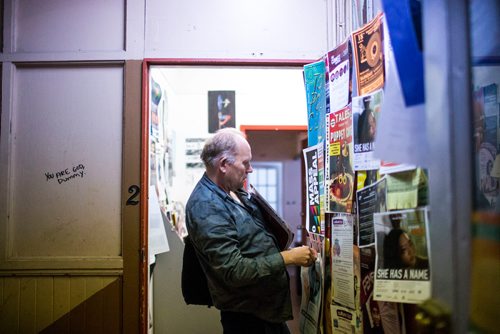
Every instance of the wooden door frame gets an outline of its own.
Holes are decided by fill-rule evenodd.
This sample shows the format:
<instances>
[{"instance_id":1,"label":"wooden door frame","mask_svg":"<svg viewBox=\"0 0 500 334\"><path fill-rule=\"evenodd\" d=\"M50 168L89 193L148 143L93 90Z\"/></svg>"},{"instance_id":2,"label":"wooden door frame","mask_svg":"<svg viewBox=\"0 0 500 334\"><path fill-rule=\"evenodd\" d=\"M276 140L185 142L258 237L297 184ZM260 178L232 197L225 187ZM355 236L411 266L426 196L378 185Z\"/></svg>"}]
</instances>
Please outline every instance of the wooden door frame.
<instances>
[{"instance_id":1,"label":"wooden door frame","mask_svg":"<svg viewBox=\"0 0 500 334\"><path fill-rule=\"evenodd\" d=\"M148 205L149 153L149 87L150 67L154 65L173 66L202 66L247 67L302 67L317 60L297 59L239 59L181 58L144 58L142 65L142 96L141 119L141 149L140 168L141 172L140 189L140 218L139 279L140 291L139 302L140 324L139 332L142 334L148 334L148 232ZM285 130L307 129L307 127L301 126L257 126L247 125L242 128L244 131L257 129L264 130L276 129Z\"/></svg>"}]
</instances>

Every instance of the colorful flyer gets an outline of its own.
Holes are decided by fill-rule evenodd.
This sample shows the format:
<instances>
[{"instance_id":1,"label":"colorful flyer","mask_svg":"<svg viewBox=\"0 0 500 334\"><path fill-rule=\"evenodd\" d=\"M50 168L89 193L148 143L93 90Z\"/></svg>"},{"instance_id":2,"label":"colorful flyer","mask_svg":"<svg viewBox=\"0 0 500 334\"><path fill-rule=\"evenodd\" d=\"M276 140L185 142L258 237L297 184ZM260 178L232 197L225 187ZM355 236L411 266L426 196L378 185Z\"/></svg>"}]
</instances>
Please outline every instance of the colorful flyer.
<instances>
[{"instance_id":1,"label":"colorful flyer","mask_svg":"<svg viewBox=\"0 0 500 334\"><path fill-rule=\"evenodd\" d=\"M381 111L380 113L383 100L383 90L381 89L370 94L353 98L352 107L353 129L353 164L354 170L371 170L380 168L380 160L376 159L374 155L375 144L375 140L377 133L377 126Z\"/></svg>"},{"instance_id":2,"label":"colorful flyer","mask_svg":"<svg viewBox=\"0 0 500 334\"><path fill-rule=\"evenodd\" d=\"M321 234L322 232L321 224L320 195L320 178L319 171L320 165L319 160L320 150L323 150L322 145L314 145L316 146L309 147L303 150L306 175L306 192L307 196L306 215L306 230L309 232Z\"/></svg>"},{"instance_id":3,"label":"colorful flyer","mask_svg":"<svg viewBox=\"0 0 500 334\"><path fill-rule=\"evenodd\" d=\"M324 59L310 64L305 65L303 70L306 96L308 118L308 146L312 146L322 141L325 131L325 124L324 124L326 108L325 89L325 73L326 69Z\"/></svg>"},{"instance_id":4,"label":"colorful flyer","mask_svg":"<svg viewBox=\"0 0 500 334\"><path fill-rule=\"evenodd\" d=\"M336 111L346 106L351 102L352 84L351 76L352 74L352 52L349 39L348 39L334 49L328 52L327 56L329 87L330 107L330 111Z\"/></svg>"},{"instance_id":5,"label":"colorful flyer","mask_svg":"<svg viewBox=\"0 0 500 334\"><path fill-rule=\"evenodd\" d=\"M327 130L326 137L325 178L326 212L344 212L351 213L353 203L354 187L354 172L352 166L352 115L350 106L346 107L326 115Z\"/></svg>"},{"instance_id":6,"label":"colorful flyer","mask_svg":"<svg viewBox=\"0 0 500 334\"><path fill-rule=\"evenodd\" d=\"M383 14L379 13L374 19L358 30L352 33L352 37L354 60L356 71L357 95L361 96L367 94L384 87L385 79L385 74L383 41L384 37L383 28Z\"/></svg>"}]
</instances>

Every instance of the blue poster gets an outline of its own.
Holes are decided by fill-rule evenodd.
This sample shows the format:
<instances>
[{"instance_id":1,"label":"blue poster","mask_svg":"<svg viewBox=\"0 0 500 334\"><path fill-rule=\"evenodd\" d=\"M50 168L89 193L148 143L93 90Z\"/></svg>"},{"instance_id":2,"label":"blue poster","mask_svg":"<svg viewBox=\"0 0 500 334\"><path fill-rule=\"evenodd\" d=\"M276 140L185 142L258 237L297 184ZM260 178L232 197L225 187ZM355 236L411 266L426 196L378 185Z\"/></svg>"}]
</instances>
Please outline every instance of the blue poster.
<instances>
[{"instance_id":1,"label":"blue poster","mask_svg":"<svg viewBox=\"0 0 500 334\"><path fill-rule=\"evenodd\" d=\"M325 88L325 73L326 69L324 59L304 66L304 79L306 94L308 121L308 147L315 145L323 140L325 135L325 113L326 109Z\"/></svg>"}]
</instances>

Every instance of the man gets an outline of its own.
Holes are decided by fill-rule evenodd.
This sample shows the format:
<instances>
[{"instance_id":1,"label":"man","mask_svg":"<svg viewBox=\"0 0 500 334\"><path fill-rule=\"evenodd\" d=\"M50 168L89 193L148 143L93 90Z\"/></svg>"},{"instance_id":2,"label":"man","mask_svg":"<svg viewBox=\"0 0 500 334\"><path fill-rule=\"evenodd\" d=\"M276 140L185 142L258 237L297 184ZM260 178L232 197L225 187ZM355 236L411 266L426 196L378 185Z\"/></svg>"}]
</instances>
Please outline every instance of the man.
<instances>
[{"instance_id":1,"label":"man","mask_svg":"<svg viewBox=\"0 0 500 334\"><path fill-rule=\"evenodd\" d=\"M286 265L310 266L314 263L317 255L316 251L306 246L299 247L279 252L274 236L266 229L261 213L242 188L248 173L252 173L251 160L251 149L243 134L233 128L223 128L205 143L201 156L206 168L206 172L196 186L186 206L186 220L187 228L202 267L207 277L208 285L215 307L221 310L221 322L225 334L261 333L290 333L285 323L292 318L292 313L288 274L286 270Z\"/></svg>"}]
</instances>

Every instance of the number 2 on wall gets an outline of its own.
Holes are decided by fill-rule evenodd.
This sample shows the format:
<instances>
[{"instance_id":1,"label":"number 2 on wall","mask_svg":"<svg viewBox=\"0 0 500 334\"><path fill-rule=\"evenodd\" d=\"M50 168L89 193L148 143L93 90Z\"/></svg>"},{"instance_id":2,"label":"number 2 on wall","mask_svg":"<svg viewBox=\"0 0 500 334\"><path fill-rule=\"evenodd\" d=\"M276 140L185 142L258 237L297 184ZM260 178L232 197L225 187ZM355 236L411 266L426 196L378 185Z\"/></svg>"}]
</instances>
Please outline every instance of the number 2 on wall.
<instances>
[{"instance_id":1,"label":"number 2 on wall","mask_svg":"<svg viewBox=\"0 0 500 334\"><path fill-rule=\"evenodd\" d=\"M137 200L138 195L139 197L140 191L140 187L136 185L133 185L128 188L128 192L131 194L132 194L128 199L126 203L126 205L135 205L139 204L139 200Z\"/></svg>"}]
</instances>

